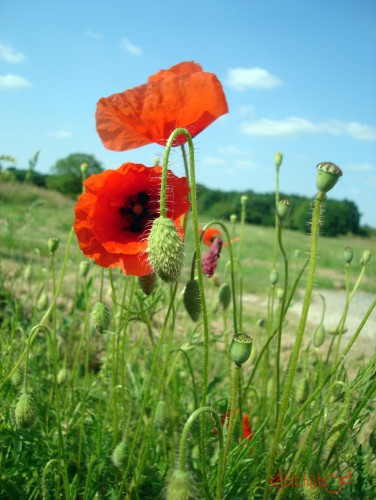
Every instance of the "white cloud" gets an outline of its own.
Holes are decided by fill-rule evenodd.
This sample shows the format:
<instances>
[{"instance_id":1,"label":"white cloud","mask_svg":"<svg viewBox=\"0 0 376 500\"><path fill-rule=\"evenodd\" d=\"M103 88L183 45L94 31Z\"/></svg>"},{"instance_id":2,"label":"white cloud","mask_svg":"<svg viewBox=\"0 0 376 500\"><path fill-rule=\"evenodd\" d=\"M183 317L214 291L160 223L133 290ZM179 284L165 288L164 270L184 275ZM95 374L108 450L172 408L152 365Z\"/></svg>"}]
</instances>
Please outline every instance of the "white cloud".
<instances>
[{"instance_id":1,"label":"white cloud","mask_svg":"<svg viewBox=\"0 0 376 500\"><path fill-rule=\"evenodd\" d=\"M256 166L252 161L248 160L236 160L235 163L236 167L237 167L240 169L250 170L254 170L258 168Z\"/></svg>"},{"instance_id":2,"label":"white cloud","mask_svg":"<svg viewBox=\"0 0 376 500\"><path fill-rule=\"evenodd\" d=\"M72 137L72 132L65 130L61 130L53 132L48 132L48 135L55 138L60 139L68 139Z\"/></svg>"},{"instance_id":3,"label":"white cloud","mask_svg":"<svg viewBox=\"0 0 376 500\"><path fill-rule=\"evenodd\" d=\"M102 39L102 35L100 33L94 32L90 30L86 30L84 33L85 36L92 39L98 40Z\"/></svg>"},{"instance_id":4,"label":"white cloud","mask_svg":"<svg viewBox=\"0 0 376 500\"><path fill-rule=\"evenodd\" d=\"M120 43L120 45L121 49L127 52L132 55L136 56L140 56L143 55L143 50L139 47L131 43L128 38L123 38Z\"/></svg>"},{"instance_id":5,"label":"white cloud","mask_svg":"<svg viewBox=\"0 0 376 500\"><path fill-rule=\"evenodd\" d=\"M20 76L11 74L9 74L4 76L0 76L0 89L16 89L29 88L31 87L31 83L26 79Z\"/></svg>"},{"instance_id":6,"label":"white cloud","mask_svg":"<svg viewBox=\"0 0 376 500\"><path fill-rule=\"evenodd\" d=\"M269 89L274 88L282 84L282 81L277 77L271 74L266 69L256 67L254 68L237 68L229 69L228 72L227 85L238 91L243 91L248 88L255 89Z\"/></svg>"},{"instance_id":7,"label":"white cloud","mask_svg":"<svg viewBox=\"0 0 376 500\"><path fill-rule=\"evenodd\" d=\"M376 141L376 127L355 123L346 123L338 121L329 121L318 123L312 122L303 118L295 117L290 117L283 120L275 120L263 119L250 122L242 122L240 131L246 135L271 137L275 136L296 137L303 134L327 134L340 136L347 135L357 140Z\"/></svg>"},{"instance_id":8,"label":"white cloud","mask_svg":"<svg viewBox=\"0 0 376 500\"><path fill-rule=\"evenodd\" d=\"M369 163L364 163L351 164L347 165L347 169L354 171L365 172L375 171L376 169L376 165L372 165Z\"/></svg>"},{"instance_id":9,"label":"white cloud","mask_svg":"<svg viewBox=\"0 0 376 500\"><path fill-rule=\"evenodd\" d=\"M17 63L21 62L26 58L23 54L12 47L10 45L0 44L0 60L3 60L10 63Z\"/></svg>"},{"instance_id":10,"label":"white cloud","mask_svg":"<svg viewBox=\"0 0 376 500\"><path fill-rule=\"evenodd\" d=\"M244 150L232 145L229 145L224 147L218 148L218 152L221 154L224 154L240 156L248 153Z\"/></svg>"},{"instance_id":11,"label":"white cloud","mask_svg":"<svg viewBox=\"0 0 376 500\"><path fill-rule=\"evenodd\" d=\"M223 165L227 162L225 160L221 158L207 157L202 160L201 163L205 165Z\"/></svg>"}]
</instances>

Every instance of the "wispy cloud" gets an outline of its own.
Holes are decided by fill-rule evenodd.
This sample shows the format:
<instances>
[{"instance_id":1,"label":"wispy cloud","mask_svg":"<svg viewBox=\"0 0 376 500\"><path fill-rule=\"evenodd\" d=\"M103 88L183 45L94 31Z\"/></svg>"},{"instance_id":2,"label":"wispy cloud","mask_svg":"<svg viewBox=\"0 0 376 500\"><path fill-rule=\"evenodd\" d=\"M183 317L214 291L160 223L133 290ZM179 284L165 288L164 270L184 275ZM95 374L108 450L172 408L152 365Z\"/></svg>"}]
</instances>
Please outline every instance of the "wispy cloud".
<instances>
[{"instance_id":1,"label":"wispy cloud","mask_svg":"<svg viewBox=\"0 0 376 500\"><path fill-rule=\"evenodd\" d=\"M272 89L282 84L282 82L277 76L273 75L263 68L256 67L254 68L233 68L228 70L228 76L226 81L227 85L238 91L243 91L247 89Z\"/></svg>"},{"instance_id":2,"label":"wispy cloud","mask_svg":"<svg viewBox=\"0 0 376 500\"><path fill-rule=\"evenodd\" d=\"M315 123L300 117L289 117L283 120L275 120L263 119L250 122L242 122L240 131L246 135L270 137L275 136L295 137L306 134L325 134L341 136L346 135L358 140L376 142L376 127L371 126L354 122L350 123L345 123L340 121L332 120L319 123Z\"/></svg>"},{"instance_id":3,"label":"wispy cloud","mask_svg":"<svg viewBox=\"0 0 376 500\"><path fill-rule=\"evenodd\" d=\"M11 46L10 45L0 44L0 60L3 60L10 63L18 63L22 62L25 58L24 54L23 54L15 49Z\"/></svg>"},{"instance_id":4,"label":"wispy cloud","mask_svg":"<svg viewBox=\"0 0 376 500\"><path fill-rule=\"evenodd\" d=\"M218 148L218 152L221 154L232 155L239 156L247 154L248 153L244 150L232 145L228 145L228 146Z\"/></svg>"},{"instance_id":5,"label":"wispy cloud","mask_svg":"<svg viewBox=\"0 0 376 500\"><path fill-rule=\"evenodd\" d=\"M257 167L252 161L243 159L240 159L235 161L235 166L239 168L239 169L248 170L257 170Z\"/></svg>"},{"instance_id":6,"label":"wispy cloud","mask_svg":"<svg viewBox=\"0 0 376 500\"><path fill-rule=\"evenodd\" d=\"M101 34L96 32L94 32L90 30L86 30L84 33L85 36L92 39L97 40L101 40L103 38Z\"/></svg>"},{"instance_id":7,"label":"wispy cloud","mask_svg":"<svg viewBox=\"0 0 376 500\"><path fill-rule=\"evenodd\" d=\"M120 43L120 45L121 49L134 56L139 56L143 55L143 50L139 47L130 42L131 41L127 38L123 38Z\"/></svg>"},{"instance_id":8,"label":"wispy cloud","mask_svg":"<svg viewBox=\"0 0 376 500\"><path fill-rule=\"evenodd\" d=\"M351 164L347 165L347 169L354 171L363 172L369 172L376 171L376 165L372 165L369 163L367 163L363 162L365 163L361 163Z\"/></svg>"},{"instance_id":9,"label":"wispy cloud","mask_svg":"<svg viewBox=\"0 0 376 500\"><path fill-rule=\"evenodd\" d=\"M226 164L226 162L224 159L220 158L211 157L207 157L203 159L201 163L205 165L217 165L217 166Z\"/></svg>"},{"instance_id":10,"label":"wispy cloud","mask_svg":"<svg viewBox=\"0 0 376 500\"><path fill-rule=\"evenodd\" d=\"M20 89L29 88L31 87L31 83L26 79L20 76L11 74L7 74L9 75L0 76L0 89Z\"/></svg>"},{"instance_id":11,"label":"wispy cloud","mask_svg":"<svg viewBox=\"0 0 376 500\"><path fill-rule=\"evenodd\" d=\"M68 139L72 137L73 136L72 132L65 130L61 130L57 131L54 131L48 132L48 135L57 139Z\"/></svg>"}]
</instances>

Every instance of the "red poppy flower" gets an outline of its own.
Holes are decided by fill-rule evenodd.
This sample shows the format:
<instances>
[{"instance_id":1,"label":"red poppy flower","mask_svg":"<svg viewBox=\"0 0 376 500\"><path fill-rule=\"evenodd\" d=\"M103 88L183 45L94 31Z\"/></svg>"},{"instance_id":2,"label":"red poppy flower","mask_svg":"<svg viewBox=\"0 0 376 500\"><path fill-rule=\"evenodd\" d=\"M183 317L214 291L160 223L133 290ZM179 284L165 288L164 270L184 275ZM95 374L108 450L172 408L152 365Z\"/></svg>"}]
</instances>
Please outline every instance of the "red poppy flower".
<instances>
[{"instance_id":1,"label":"red poppy flower","mask_svg":"<svg viewBox=\"0 0 376 500\"><path fill-rule=\"evenodd\" d=\"M250 442L253 438L253 431L249 424L249 422L247 414L243 414L242 417L242 424L243 436L243 440L247 438L249 438Z\"/></svg>"},{"instance_id":2,"label":"red poppy flower","mask_svg":"<svg viewBox=\"0 0 376 500\"><path fill-rule=\"evenodd\" d=\"M202 238L202 242L207 246L211 247L215 238L222 237L222 233L218 229L210 227L205 231L205 232ZM201 234L203 230L203 228L199 228L199 233Z\"/></svg>"},{"instance_id":3,"label":"red poppy flower","mask_svg":"<svg viewBox=\"0 0 376 500\"><path fill-rule=\"evenodd\" d=\"M201 66L193 62L183 62L166 70L162 70L149 78L146 84L100 99L97 104L96 119L97 130L105 147L112 150L121 151L133 149L151 143L157 143L164 146L172 132L179 127L186 128L193 138L199 133L222 115L228 112L227 102L220 82L214 74L203 72ZM179 145L186 142L186 138L181 134L173 145Z\"/></svg>"},{"instance_id":4,"label":"red poppy flower","mask_svg":"<svg viewBox=\"0 0 376 500\"><path fill-rule=\"evenodd\" d=\"M104 267L121 267L125 274L143 276L153 272L147 258L147 238L151 228L152 221L159 216L159 207L161 176L161 167L148 167L139 164L125 163L117 170L107 170L99 174L94 174L85 181L85 193L80 196L75 208L75 218L74 227L78 240L79 246L85 255L93 259L100 265ZM181 237L183 233L181 221L184 214L188 211L190 204L188 200L189 187L185 177L180 178L168 170L168 198L165 215L173 220Z\"/></svg>"}]
</instances>

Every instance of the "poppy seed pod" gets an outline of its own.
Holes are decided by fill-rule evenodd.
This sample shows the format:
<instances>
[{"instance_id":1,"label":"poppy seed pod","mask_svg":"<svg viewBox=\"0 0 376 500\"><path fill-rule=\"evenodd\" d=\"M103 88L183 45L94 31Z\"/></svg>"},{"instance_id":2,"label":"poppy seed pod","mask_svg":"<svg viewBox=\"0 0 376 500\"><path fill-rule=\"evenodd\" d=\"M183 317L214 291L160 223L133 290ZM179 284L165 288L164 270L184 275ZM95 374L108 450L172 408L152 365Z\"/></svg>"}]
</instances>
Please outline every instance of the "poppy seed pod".
<instances>
[{"instance_id":1,"label":"poppy seed pod","mask_svg":"<svg viewBox=\"0 0 376 500\"><path fill-rule=\"evenodd\" d=\"M127 461L128 453L128 448L126 444L122 441L117 445L113 451L111 458L113 463L117 468L121 468L125 466Z\"/></svg>"},{"instance_id":2,"label":"poppy seed pod","mask_svg":"<svg viewBox=\"0 0 376 500\"><path fill-rule=\"evenodd\" d=\"M277 203L276 211L279 222L281 223L287 218L290 213L291 209L291 204L289 200L280 200L278 204Z\"/></svg>"},{"instance_id":3,"label":"poppy seed pod","mask_svg":"<svg viewBox=\"0 0 376 500\"><path fill-rule=\"evenodd\" d=\"M276 152L274 156L274 160L276 168L279 169L280 165L281 166L283 159L283 154L279 152Z\"/></svg>"},{"instance_id":4,"label":"poppy seed pod","mask_svg":"<svg viewBox=\"0 0 376 500\"><path fill-rule=\"evenodd\" d=\"M110 312L108 307L104 302L98 301L94 306L91 316L92 323L97 331L101 333L108 329L110 322Z\"/></svg>"},{"instance_id":5,"label":"poppy seed pod","mask_svg":"<svg viewBox=\"0 0 376 500\"><path fill-rule=\"evenodd\" d=\"M17 426L23 428L29 428L34 423L36 415L36 408L33 397L28 393L23 392L20 396L15 409L15 418Z\"/></svg>"},{"instance_id":6,"label":"poppy seed pod","mask_svg":"<svg viewBox=\"0 0 376 500\"><path fill-rule=\"evenodd\" d=\"M370 259L372 254L371 249L370 251L369 249L364 251L360 261L360 263L363 267L367 265Z\"/></svg>"},{"instance_id":7,"label":"poppy seed pod","mask_svg":"<svg viewBox=\"0 0 376 500\"><path fill-rule=\"evenodd\" d=\"M320 194L325 194L333 188L337 182L342 173L341 169L333 163L329 162L322 162L317 165L316 185L318 190Z\"/></svg>"},{"instance_id":8,"label":"poppy seed pod","mask_svg":"<svg viewBox=\"0 0 376 500\"><path fill-rule=\"evenodd\" d=\"M276 269L272 269L269 276L270 282L272 285L276 285L278 281L278 273Z\"/></svg>"},{"instance_id":9,"label":"poppy seed pod","mask_svg":"<svg viewBox=\"0 0 376 500\"><path fill-rule=\"evenodd\" d=\"M167 414L167 408L166 404L164 400L159 400L157 404L154 420L154 425L157 429L162 430L166 428L167 423L168 419Z\"/></svg>"},{"instance_id":10,"label":"poppy seed pod","mask_svg":"<svg viewBox=\"0 0 376 500\"><path fill-rule=\"evenodd\" d=\"M345 264L349 265L351 262L353 258L353 251L351 247L346 247L344 250L344 258Z\"/></svg>"},{"instance_id":11,"label":"poppy seed pod","mask_svg":"<svg viewBox=\"0 0 376 500\"><path fill-rule=\"evenodd\" d=\"M179 278L183 264L184 247L174 223L171 219L162 216L154 220L149 236L148 243L148 249L149 261L151 266L161 279L167 283L176 283Z\"/></svg>"},{"instance_id":12,"label":"poppy seed pod","mask_svg":"<svg viewBox=\"0 0 376 500\"><path fill-rule=\"evenodd\" d=\"M183 297L183 301L185 308L192 320L196 322L199 318L201 314L201 303L199 285L196 279L190 279L187 283L184 290Z\"/></svg>"},{"instance_id":13,"label":"poppy seed pod","mask_svg":"<svg viewBox=\"0 0 376 500\"><path fill-rule=\"evenodd\" d=\"M166 494L167 500L190 500L195 498L195 486L189 473L184 470L178 469L173 472L173 473L169 481Z\"/></svg>"},{"instance_id":14,"label":"poppy seed pod","mask_svg":"<svg viewBox=\"0 0 376 500\"><path fill-rule=\"evenodd\" d=\"M226 310L230 304L231 300L231 289L228 283L223 283L220 288L219 293L219 301L223 308L223 310Z\"/></svg>"},{"instance_id":15,"label":"poppy seed pod","mask_svg":"<svg viewBox=\"0 0 376 500\"><path fill-rule=\"evenodd\" d=\"M230 356L233 362L239 367L247 361L251 355L253 339L246 334L237 334L233 336L233 338L230 347Z\"/></svg>"},{"instance_id":16,"label":"poppy seed pod","mask_svg":"<svg viewBox=\"0 0 376 500\"><path fill-rule=\"evenodd\" d=\"M155 273L151 273L144 276L140 276L139 275L138 280L140 287L145 294L149 296L152 293L156 286L157 282L157 277Z\"/></svg>"},{"instance_id":17,"label":"poppy seed pod","mask_svg":"<svg viewBox=\"0 0 376 500\"><path fill-rule=\"evenodd\" d=\"M58 373L57 377L57 381L58 385L63 385L66 381L68 377L68 371L66 368L62 368Z\"/></svg>"},{"instance_id":18,"label":"poppy seed pod","mask_svg":"<svg viewBox=\"0 0 376 500\"><path fill-rule=\"evenodd\" d=\"M59 239L55 237L51 237L48 241L48 248L50 252L51 255L55 255L54 254L58 248L59 244Z\"/></svg>"}]
</instances>

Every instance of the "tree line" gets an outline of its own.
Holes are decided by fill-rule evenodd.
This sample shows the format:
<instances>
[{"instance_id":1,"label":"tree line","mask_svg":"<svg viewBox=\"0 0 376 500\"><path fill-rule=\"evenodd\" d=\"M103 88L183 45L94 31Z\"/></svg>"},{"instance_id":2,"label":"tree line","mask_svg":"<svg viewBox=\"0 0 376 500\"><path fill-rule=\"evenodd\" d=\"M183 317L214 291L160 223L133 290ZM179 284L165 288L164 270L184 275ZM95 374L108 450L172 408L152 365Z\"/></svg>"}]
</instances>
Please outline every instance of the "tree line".
<instances>
[{"instance_id":1,"label":"tree line","mask_svg":"<svg viewBox=\"0 0 376 500\"><path fill-rule=\"evenodd\" d=\"M72 154L65 158L57 161L48 174L43 174L35 170L39 152L30 160L28 169L19 169L13 166L2 168L0 161L0 180L7 181L29 182L40 187L58 191L67 196L76 197L82 192L83 165L85 165L85 177L103 171L103 167L93 155L78 153ZM266 193L256 193L250 190L243 192L231 191L227 192L198 185L197 190L198 198L197 202L199 212L206 217L228 220L232 214L236 214L240 221L241 207L240 197L245 194L248 198L248 208L245 222L256 225L271 226L275 225L275 196L274 192ZM329 199L325 205L325 215L322 230L322 236L335 236L350 233L357 235L367 236L376 231L368 226L361 226L360 221L361 215L357 206L352 200L337 200ZM298 195L280 193L280 199L287 199L291 202L292 208L290 215L283 225L287 228L300 231L307 232L310 216L312 199ZM11 157L4 155L0 158L9 161Z\"/></svg>"}]
</instances>

